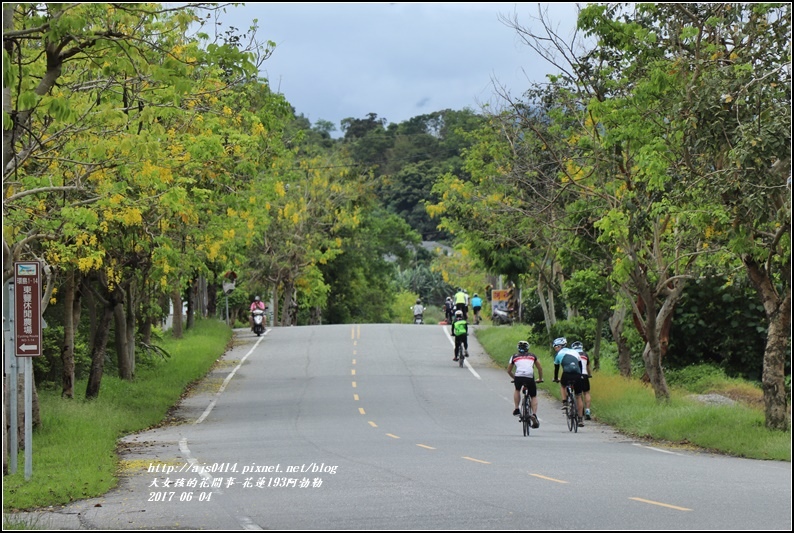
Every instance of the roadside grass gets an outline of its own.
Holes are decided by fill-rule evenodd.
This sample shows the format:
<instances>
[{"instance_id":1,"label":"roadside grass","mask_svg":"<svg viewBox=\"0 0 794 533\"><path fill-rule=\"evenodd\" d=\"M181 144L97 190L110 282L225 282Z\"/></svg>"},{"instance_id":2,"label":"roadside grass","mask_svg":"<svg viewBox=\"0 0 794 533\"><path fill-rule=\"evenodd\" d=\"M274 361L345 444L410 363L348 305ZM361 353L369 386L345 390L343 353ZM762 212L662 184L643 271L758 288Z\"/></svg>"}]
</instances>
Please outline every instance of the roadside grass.
<instances>
[{"instance_id":1,"label":"roadside grass","mask_svg":"<svg viewBox=\"0 0 794 533\"><path fill-rule=\"evenodd\" d=\"M3 478L3 506L6 511L66 504L74 500L100 496L116 485L119 465L115 451L119 437L160 424L188 386L205 375L224 352L230 341L233 332L222 322L213 320L198 320L194 328L186 332L182 340L177 341L167 336L160 345L170 354L169 358L138 368L136 377L131 383L107 374L103 377L99 397L94 400L84 400L85 380L76 382L75 390L81 398L62 400L59 390L38 390L42 423L33 433L33 474L29 481L24 480L24 451L19 451L17 472Z\"/></svg>"},{"instance_id":2,"label":"roadside grass","mask_svg":"<svg viewBox=\"0 0 794 533\"><path fill-rule=\"evenodd\" d=\"M699 365L687 374L687 369L676 371L682 376L675 376L676 385L670 385L671 397L669 402L658 403L651 387L636 379L628 379L619 375L613 358L602 355L600 369L591 379L591 407L594 419L633 437L746 458L791 461L791 431L771 431L764 426L763 402L759 402L760 390L755 384L726 376L720 372ZM526 328L482 326L476 330L477 339L496 364L505 368L519 340L526 340ZM550 348L530 346L530 350L539 356L543 372L544 383L538 386L559 400L560 386L552 382L554 375L553 359ZM737 402L730 405L717 405L705 404L692 398L692 394L717 393ZM686 375L693 376L688 381Z\"/></svg>"}]
</instances>

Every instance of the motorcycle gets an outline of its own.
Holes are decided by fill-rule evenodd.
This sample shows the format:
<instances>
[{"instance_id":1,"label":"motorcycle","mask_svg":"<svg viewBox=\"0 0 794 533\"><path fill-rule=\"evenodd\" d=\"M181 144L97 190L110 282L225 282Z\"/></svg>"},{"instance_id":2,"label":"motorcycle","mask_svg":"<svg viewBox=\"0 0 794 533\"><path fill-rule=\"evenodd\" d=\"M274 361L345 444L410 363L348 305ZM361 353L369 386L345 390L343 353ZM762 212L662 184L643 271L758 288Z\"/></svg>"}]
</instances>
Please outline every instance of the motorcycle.
<instances>
[{"instance_id":1,"label":"motorcycle","mask_svg":"<svg viewBox=\"0 0 794 533\"><path fill-rule=\"evenodd\" d=\"M252 313L253 317L253 326L252 331L258 336L262 335L265 331L264 319L265 315L264 310L259 309L255 309Z\"/></svg>"},{"instance_id":2,"label":"motorcycle","mask_svg":"<svg viewBox=\"0 0 794 533\"><path fill-rule=\"evenodd\" d=\"M419 314L414 316L414 324L420 325L423 324L423 315L421 314Z\"/></svg>"},{"instance_id":3,"label":"motorcycle","mask_svg":"<svg viewBox=\"0 0 794 533\"><path fill-rule=\"evenodd\" d=\"M495 325L502 325L504 324L509 325L513 325L513 317L511 312L503 310L498 308L493 309L492 319Z\"/></svg>"}]
</instances>

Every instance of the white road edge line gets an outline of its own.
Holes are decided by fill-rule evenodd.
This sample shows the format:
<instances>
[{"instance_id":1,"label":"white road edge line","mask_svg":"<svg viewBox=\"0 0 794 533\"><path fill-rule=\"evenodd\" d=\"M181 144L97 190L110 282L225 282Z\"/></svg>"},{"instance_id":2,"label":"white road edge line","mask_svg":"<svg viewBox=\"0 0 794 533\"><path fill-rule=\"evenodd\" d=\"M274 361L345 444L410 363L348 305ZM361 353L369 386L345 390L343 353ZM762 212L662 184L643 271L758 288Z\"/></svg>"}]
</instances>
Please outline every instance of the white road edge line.
<instances>
[{"instance_id":1,"label":"white road edge line","mask_svg":"<svg viewBox=\"0 0 794 533\"><path fill-rule=\"evenodd\" d=\"M464 363L469 370L477 379L482 380L481 376L477 373L469 363L468 360L465 360ZM454 337L448 332L446 327L442 325L442 330L449 340L454 348Z\"/></svg>"},{"instance_id":2,"label":"white road edge line","mask_svg":"<svg viewBox=\"0 0 794 533\"><path fill-rule=\"evenodd\" d=\"M194 423L194 425L200 424L209 415L220 396L237 371L256 348L264 338L264 336L260 336L257 341L248 353L242 358L240 362L226 378L213 399L205 411ZM270 330L267 330L264 335L268 334Z\"/></svg>"},{"instance_id":3,"label":"white road edge line","mask_svg":"<svg viewBox=\"0 0 794 533\"><path fill-rule=\"evenodd\" d=\"M679 453L648 446L637 443L633 443L634 446L641 447L654 451L655 451L668 454L680 456L684 455Z\"/></svg>"}]
</instances>

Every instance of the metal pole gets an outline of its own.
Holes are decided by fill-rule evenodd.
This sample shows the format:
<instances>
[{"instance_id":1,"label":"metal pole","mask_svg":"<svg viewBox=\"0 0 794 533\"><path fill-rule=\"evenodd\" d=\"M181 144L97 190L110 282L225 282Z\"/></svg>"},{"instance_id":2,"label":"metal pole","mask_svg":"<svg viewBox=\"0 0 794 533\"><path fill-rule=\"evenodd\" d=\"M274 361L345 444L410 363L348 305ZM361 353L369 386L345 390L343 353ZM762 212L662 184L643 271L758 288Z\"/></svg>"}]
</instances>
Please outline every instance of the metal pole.
<instances>
[{"instance_id":1,"label":"metal pole","mask_svg":"<svg viewBox=\"0 0 794 533\"><path fill-rule=\"evenodd\" d=\"M14 329L14 290L13 279L6 284L6 297L4 303L4 312L8 319L4 321L4 347L6 360L8 364L9 386L9 421L10 425L8 437L9 441L9 473L13 474L17 473L18 457L18 375L19 371L15 348Z\"/></svg>"},{"instance_id":2,"label":"metal pole","mask_svg":"<svg viewBox=\"0 0 794 533\"><path fill-rule=\"evenodd\" d=\"M228 327L229 325L229 316L228 299L228 295L225 295L226 316L226 323Z\"/></svg>"},{"instance_id":3,"label":"metal pole","mask_svg":"<svg viewBox=\"0 0 794 533\"><path fill-rule=\"evenodd\" d=\"M25 428L25 448L24 452L25 460L25 480L29 480L32 476L32 396L33 378L32 357L25 357L25 374L24 378L25 384L25 391L24 395L25 405L25 418L24 422Z\"/></svg>"}]
</instances>

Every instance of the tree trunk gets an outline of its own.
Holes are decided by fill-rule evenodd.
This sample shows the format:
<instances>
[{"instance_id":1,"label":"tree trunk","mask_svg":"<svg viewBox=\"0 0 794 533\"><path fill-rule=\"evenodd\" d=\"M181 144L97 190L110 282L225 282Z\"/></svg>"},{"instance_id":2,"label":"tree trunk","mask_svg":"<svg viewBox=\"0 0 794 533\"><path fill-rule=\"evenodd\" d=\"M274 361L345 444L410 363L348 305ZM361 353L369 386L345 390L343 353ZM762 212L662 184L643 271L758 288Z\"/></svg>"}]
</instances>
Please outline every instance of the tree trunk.
<instances>
[{"instance_id":1,"label":"tree trunk","mask_svg":"<svg viewBox=\"0 0 794 533\"><path fill-rule=\"evenodd\" d=\"M198 278L195 278L191 283L187 295L187 308L186 329L192 329L195 324L195 317L196 303L198 295Z\"/></svg>"},{"instance_id":2,"label":"tree trunk","mask_svg":"<svg viewBox=\"0 0 794 533\"><path fill-rule=\"evenodd\" d=\"M135 295L135 286L133 282L127 287L126 310L126 325L125 329L126 339L125 345L126 349L125 355L127 359L129 369L130 379L133 379L135 375L135 349L136 317L137 298Z\"/></svg>"},{"instance_id":3,"label":"tree trunk","mask_svg":"<svg viewBox=\"0 0 794 533\"><path fill-rule=\"evenodd\" d=\"M606 316L602 314L597 317L596 328L593 351L593 359L594 361L592 370L596 371L600 369L600 348L602 336L602 331L605 317Z\"/></svg>"},{"instance_id":4,"label":"tree trunk","mask_svg":"<svg viewBox=\"0 0 794 533\"><path fill-rule=\"evenodd\" d=\"M767 338L763 360L762 382L765 410L765 426L770 429L787 431L790 424L787 405L787 390L785 380L785 369L790 338L791 318L791 288L789 283L785 282L786 291L779 295L766 270L750 257L743 257L743 261L747 269L750 280L756 288L764 308L768 323Z\"/></svg>"},{"instance_id":5,"label":"tree trunk","mask_svg":"<svg viewBox=\"0 0 794 533\"><path fill-rule=\"evenodd\" d=\"M95 337L95 341L91 351L91 367L86 390L86 399L92 399L98 397L103 373L105 360L107 343L109 338L110 324L113 314L113 308L109 306L104 306Z\"/></svg>"},{"instance_id":6,"label":"tree trunk","mask_svg":"<svg viewBox=\"0 0 794 533\"><path fill-rule=\"evenodd\" d=\"M132 371L130 365L128 354L129 351L127 343L127 322L125 310L125 303L120 290L116 290L111 296L113 302L113 315L115 327L115 344L117 356L118 374L120 379L128 380L132 380Z\"/></svg>"},{"instance_id":7,"label":"tree trunk","mask_svg":"<svg viewBox=\"0 0 794 533\"><path fill-rule=\"evenodd\" d=\"M74 315L76 286L75 288L75 274L74 270L70 270L66 272L63 299L64 312L63 323L64 331L61 351L61 355L63 367L62 372L62 398L72 399L74 395L75 366L74 359L75 324Z\"/></svg>"},{"instance_id":8,"label":"tree trunk","mask_svg":"<svg viewBox=\"0 0 794 533\"><path fill-rule=\"evenodd\" d=\"M618 368L622 377L630 378L632 373L631 364L631 355L628 343L623 334L626 314L627 312L626 306L622 305L615 309L609 319L610 330L617 346L618 354Z\"/></svg>"},{"instance_id":9,"label":"tree trunk","mask_svg":"<svg viewBox=\"0 0 794 533\"><path fill-rule=\"evenodd\" d=\"M272 296L273 306L272 314L273 318L273 325L277 327L279 320L279 299L278 292L279 280L276 280L273 285L273 292Z\"/></svg>"},{"instance_id":10,"label":"tree trunk","mask_svg":"<svg viewBox=\"0 0 794 533\"><path fill-rule=\"evenodd\" d=\"M171 294L171 299L173 307L172 336L177 339L181 339L183 335L182 314L182 301L180 289L174 289Z\"/></svg>"}]
</instances>

